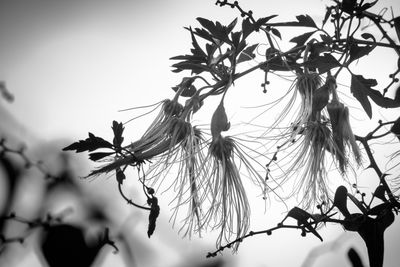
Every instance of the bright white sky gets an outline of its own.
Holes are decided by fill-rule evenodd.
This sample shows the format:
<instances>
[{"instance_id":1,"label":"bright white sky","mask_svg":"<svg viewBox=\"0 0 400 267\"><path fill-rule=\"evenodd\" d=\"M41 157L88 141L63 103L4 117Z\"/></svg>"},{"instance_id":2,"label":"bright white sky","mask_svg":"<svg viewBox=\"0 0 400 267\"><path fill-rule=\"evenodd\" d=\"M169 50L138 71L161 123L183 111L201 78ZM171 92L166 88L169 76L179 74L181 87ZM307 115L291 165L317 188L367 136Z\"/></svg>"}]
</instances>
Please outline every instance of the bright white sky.
<instances>
[{"instance_id":1,"label":"bright white sky","mask_svg":"<svg viewBox=\"0 0 400 267\"><path fill-rule=\"evenodd\" d=\"M183 26L198 26L195 17L202 17L227 23L240 16L235 9L215 7L214 1L164 1L160 0L142 1L125 0L109 1L104 0L64 1L38 0L0 1L0 80L5 80L16 101L11 104L2 103L29 131L42 140L50 140L58 138L83 139L89 131L105 137L111 136L111 120L126 121L137 113L118 113L120 109L150 104L172 96L171 87L180 82L182 75L170 72L172 63L168 58L189 52L191 44L190 36ZM280 231L269 238L257 237L243 244L236 259L249 266L300 266L310 249L320 244L315 238L300 238L298 233ZM293 19L295 15L309 14L315 18L318 24L321 20L327 1L313 0L302 1L290 0L272 1L258 0L243 1L244 8L253 10L256 17L278 14L283 19ZM283 218L278 209L269 211L270 216L262 216L266 226L271 226ZM134 136L139 135L146 125L146 119L134 124L127 124L127 131ZM253 80L237 84L247 90L252 89L261 96L260 80ZM326 241L333 240L341 230L331 226L329 231L323 231ZM395 0L382 1L382 6L392 5L396 16L400 15L399 3ZM389 240L386 250L393 252L399 247ZM387 266L396 266L387 252ZM236 116L236 109L229 116ZM376 66L370 71L375 74Z\"/></svg>"}]
</instances>

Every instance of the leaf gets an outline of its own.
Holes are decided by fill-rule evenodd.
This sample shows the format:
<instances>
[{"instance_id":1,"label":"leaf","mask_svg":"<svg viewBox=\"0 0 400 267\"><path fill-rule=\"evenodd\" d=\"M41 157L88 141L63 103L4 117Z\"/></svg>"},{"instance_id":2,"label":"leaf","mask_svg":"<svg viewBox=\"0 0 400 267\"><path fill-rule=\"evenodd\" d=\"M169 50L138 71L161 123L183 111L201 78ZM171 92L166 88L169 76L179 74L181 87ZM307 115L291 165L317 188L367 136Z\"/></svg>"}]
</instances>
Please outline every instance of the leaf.
<instances>
[{"instance_id":1,"label":"leaf","mask_svg":"<svg viewBox=\"0 0 400 267\"><path fill-rule=\"evenodd\" d=\"M376 197L381 200L385 202L387 201L386 197L385 196L385 189L383 185L379 185L375 190L374 194L372 195L375 197Z\"/></svg>"},{"instance_id":2,"label":"leaf","mask_svg":"<svg viewBox=\"0 0 400 267\"><path fill-rule=\"evenodd\" d=\"M258 46L258 44L254 44L254 45L249 46L244 49L237 60L237 64L241 63L242 62L254 59L256 55L253 53L254 51Z\"/></svg>"},{"instance_id":3,"label":"leaf","mask_svg":"<svg viewBox=\"0 0 400 267\"><path fill-rule=\"evenodd\" d=\"M255 24L257 28L258 28L265 24L271 19L276 17L279 15L274 14L276 15L272 15L258 19Z\"/></svg>"},{"instance_id":4,"label":"leaf","mask_svg":"<svg viewBox=\"0 0 400 267\"><path fill-rule=\"evenodd\" d=\"M191 32L191 37L192 41L193 49L191 49L192 54L195 56L199 56L200 58L204 57L205 58L207 57L206 53L202 50L197 41L193 32L191 28L189 28L190 34Z\"/></svg>"},{"instance_id":5,"label":"leaf","mask_svg":"<svg viewBox=\"0 0 400 267\"><path fill-rule=\"evenodd\" d=\"M296 43L296 47L298 47L304 45L305 43L316 31L310 31L312 32L307 32L295 37L290 40L290 42Z\"/></svg>"},{"instance_id":6,"label":"leaf","mask_svg":"<svg viewBox=\"0 0 400 267\"><path fill-rule=\"evenodd\" d=\"M297 19L300 25L298 26L311 27L318 28L315 23L313 19L308 15L300 15L295 17L297 18Z\"/></svg>"},{"instance_id":7,"label":"leaf","mask_svg":"<svg viewBox=\"0 0 400 267\"><path fill-rule=\"evenodd\" d=\"M242 23L243 40L247 38L255 29L255 27L253 23L251 22L249 18L247 18L243 20Z\"/></svg>"},{"instance_id":8,"label":"leaf","mask_svg":"<svg viewBox=\"0 0 400 267\"><path fill-rule=\"evenodd\" d=\"M125 181L126 177L124 173L121 169L122 168L117 168L116 173L116 177L118 184L121 184L122 186L124 179Z\"/></svg>"},{"instance_id":9,"label":"leaf","mask_svg":"<svg viewBox=\"0 0 400 267\"><path fill-rule=\"evenodd\" d=\"M330 54L326 53L322 55L324 56L317 56L311 59L305 63L306 66L312 68L317 68L320 74L324 73L332 69L332 68L339 67L341 66L340 62L336 61L338 60Z\"/></svg>"},{"instance_id":10,"label":"leaf","mask_svg":"<svg viewBox=\"0 0 400 267\"><path fill-rule=\"evenodd\" d=\"M354 12L357 2L356 0L343 0L342 2L341 9L345 12L351 14Z\"/></svg>"},{"instance_id":11,"label":"leaf","mask_svg":"<svg viewBox=\"0 0 400 267\"><path fill-rule=\"evenodd\" d=\"M267 25L271 26L280 26L299 27L307 27L318 28L313 19L308 15L298 15L300 16L296 16L297 21L284 22L276 23L271 23Z\"/></svg>"},{"instance_id":12,"label":"leaf","mask_svg":"<svg viewBox=\"0 0 400 267\"><path fill-rule=\"evenodd\" d=\"M336 190L334 198L333 205L336 206L343 215L343 216L348 217L350 214L347 207L347 198L348 192L347 188L343 186L339 186Z\"/></svg>"},{"instance_id":13,"label":"leaf","mask_svg":"<svg viewBox=\"0 0 400 267\"><path fill-rule=\"evenodd\" d=\"M327 43L328 44L332 43L332 39L329 35L323 34L320 35L320 36L323 42Z\"/></svg>"},{"instance_id":14,"label":"leaf","mask_svg":"<svg viewBox=\"0 0 400 267\"><path fill-rule=\"evenodd\" d=\"M271 30L272 34L273 34L279 38L280 39L282 39L281 34L276 28L271 28Z\"/></svg>"},{"instance_id":15,"label":"leaf","mask_svg":"<svg viewBox=\"0 0 400 267\"><path fill-rule=\"evenodd\" d=\"M350 47L350 55L349 64L355 60L367 55L376 47L374 46L367 45L365 46L360 46L357 44L353 43Z\"/></svg>"},{"instance_id":16,"label":"leaf","mask_svg":"<svg viewBox=\"0 0 400 267\"><path fill-rule=\"evenodd\" d=\"M100 148L108 148L112 149L113 145L107 141L102 138L96 136L89 132L89 136L88 138L84 140L80 140L62 149L63 151L72 150L76 150L76 153L78 153L86 151L93 151Z\"/></svg>"},{"instance_id":17,"label":"leaf","mask_svg":"<svg viewBox=\"0 0 400 267\"><path fill-rule=\"evenodd\" d=\"M195 78L191 77L184 77L181 82L181 83L174 87L171 88L176 92L179 90L183 90L180 92L180 96L185 97L192 97L196 92L197 91L195 86L192 85L193 81L194 83Z\"/></svg>"},{"instance_id":18,"label":"leaf","mask_svg":"<svg viewBox=\"0 0 400 267\"><path fill-rule=\"evenodd\" d=\"M214 31L215 31L216 26L215 25L213 22L207 19L200 17L195 18L198 20L202 27L203 27L211 33Z\"/></svg>"},{"instance_id":19,"label":"leaf","mask_svg":"<svg viewBox=\"0 0 400 267\"><path fill-rule=\"evenodd\" d=\"M114 135L113 141L113 145L117 148L121 148L122 143L124 139L122 135L124 128L122 123L118 123L118 122L114 120L113 123L112 128Z\"/></svg>"},{"instance_id":20,"label":"leaf","mask_svg":"<svg viewBox=\"0 0 400 267\"><path fill-rule=\"evenodd\" d=\"M374 36L375 35L373 35L369 33L365 33L361 34L361 36L362 38L367 40L368 39L372 39L375 43L376 41L376 40Z\"/></svg>"},{"instance_id":21,"label":"leaf","mask_svg":"<svg viewBox=\"0 0 400 267\"><path fill-rule=\"evenodd\" d=\"M147 234L149 239L154 232L156 227L156 221L158 217L160 212L160 208L158 204L158 200L157 198L153 196L152 198L148 198L148 203L151 207L151 208L149 216L149 221Z\"/></svg>"},{"instance_id":22,"label":"leaf","mask_svg":"<svg viewBox=\"0 0 400 267\"><path fill-rule=\"evenodd\" d=\"M331 14L332 7L331 9L331 7L327 7L326 10L326 12L324 18L322 22L322 27L325 25Z\"/></svg>"},{"instance_id":23,"label":"leaf","mask_svg":"<svg viewBox=\"0 0 400 267\"><path fill-rule=\"evenodd\" d=\"M312 233L318 238L322 241L324 240L322 238L314 228L308 221L310 219L314 220L312 216L307 212L297 207L294 207L288 212L287 217L291 217L297 220L299 226L303 225Z\"/></svg>"},{"instance_id":24,"label":"leaf","mask_svg":"<svg viewBox=\"0 0 400 267\"><path fill-rule=\"evenodd\" d=\"M368 96L368 90L371 90L370 86L374 86L377 84L375 80L370 79L366 79L361 75L354 75L353 73L351 81L351 92L353 95L360 103L369 117L371 118L372 116L372 110L371 105L367 96Z\"/></svg>"},{"instance_id":25,"label":"leaf","mask_svg":"<svg viewBox=\"0 0 400 267\"><path fill-rule=\"evenodd\" d=\"M115 154L115 152L93 152L95 153L90 153L89 155L89 159L93 161L97 161L105 157L109 156L113 154Z\"/></svg>"},{"instance_id":26,"label":"leaf","mask_svg":"<svg viewBox=\"0 0 400 267\"><path fill-rule=\"evenodd\" d=\"M361 6L358 10L360 12L365 11L370 8L374 6L378 1L379 0L375 0L374 2L365 3L365 4Z\"/></svg>"}]
</instances>

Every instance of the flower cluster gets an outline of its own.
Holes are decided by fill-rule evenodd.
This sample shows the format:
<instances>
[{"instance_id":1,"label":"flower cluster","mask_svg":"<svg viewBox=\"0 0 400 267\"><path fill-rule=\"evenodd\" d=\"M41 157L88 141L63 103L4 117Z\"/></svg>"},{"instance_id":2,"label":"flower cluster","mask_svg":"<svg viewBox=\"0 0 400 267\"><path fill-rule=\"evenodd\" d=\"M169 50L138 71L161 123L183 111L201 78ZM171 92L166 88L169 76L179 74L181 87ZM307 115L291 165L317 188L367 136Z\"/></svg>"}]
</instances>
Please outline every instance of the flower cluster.
<instances>
[{"instance_id":1,"label":"flower cluster","mask_svg":"<svg viewBox=\"0 0 400 267\"><path fill-rule=\"evenodd\" d=\"M329 74L324 84L319 74L311 72L297 74L295 82L296 93L300 96L300 107L291 125L281 136L285 142L279 147L283 147L287 156L287 160L280 161L279 170L283 173L276 178L283 184L291 180L293 187L287 198L295 196L301 197L299 201L303 208L309 209L319 203L328 203L331 199L331 193L329 187L328 171L325 166L329 166L327 154L333 156L341 173L345 177L349 159L347 152L350 148L357 164L361 164L361 155L353 134L349 121L349 110L339 100L336 91L336 82L334 77ZM282 121L289 112L286 108L278 119Z\"/></svg>"}]
</instances>

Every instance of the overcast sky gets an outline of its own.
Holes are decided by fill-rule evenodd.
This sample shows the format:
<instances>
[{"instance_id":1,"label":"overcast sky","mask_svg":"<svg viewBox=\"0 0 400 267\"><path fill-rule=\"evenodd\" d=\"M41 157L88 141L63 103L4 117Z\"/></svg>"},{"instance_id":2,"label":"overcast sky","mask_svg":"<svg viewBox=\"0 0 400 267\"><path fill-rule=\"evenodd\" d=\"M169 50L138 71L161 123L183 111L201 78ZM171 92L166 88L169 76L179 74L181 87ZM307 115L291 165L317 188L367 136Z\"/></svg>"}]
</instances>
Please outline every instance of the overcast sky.
<instances>
[{"instance_id":1,"label":"overcast sky","mask_svg":"<svg viewBox=\"0 0 400 267\"><path fill-rule=\"evenodd\" d=\"M90 131L102 136L111 136L110 128L112 120L125 121L132 117L132 113L119 113L118 110L136 106L151 104L172 96L171 87L180 82L182 74L172 74L170 57L187 53L191 45L190 37L184 26L198 26L195 17L203 17L227 23L240 15L236 11L227 7L222 8L214 5L215 1L185 0L164 1L160 0L141 1L125 0L108 1L104 0L71 0L67 1L41 0L1 0L0 5L0 80L6 81L9 91L15 96L15 100L11 105L2 101L2 105L35 136L45 140L59 138L82 139ZM311 248L320 244L316 240L300 239L296 233L279 232L270 240L258 236L242 247L238 257L254 264L253 266L299 266ZM299 1L295 0L268 1L263 0L247 0L242 2L245 8L253 10L257 17L278 14L282 19L293 19L295 15L307 13L321 21L326 1L314 0ZM382 1L382 5L392 5L396 16L400 15L400 3L394 1ZM341 230L326 231L326 240L333 240ZM393 260L387 257L388 266L395 267ZM283 253L284 243L287 243L289 254ZM395 251L399 247L391 245L387 250ZM282 217L276 209L277 216L271 224ZM144 125L134 125L135 129L143 129ZM261 92L257 87L261 81L255 81L255 87Z\"/></svg>"}]
</instances>

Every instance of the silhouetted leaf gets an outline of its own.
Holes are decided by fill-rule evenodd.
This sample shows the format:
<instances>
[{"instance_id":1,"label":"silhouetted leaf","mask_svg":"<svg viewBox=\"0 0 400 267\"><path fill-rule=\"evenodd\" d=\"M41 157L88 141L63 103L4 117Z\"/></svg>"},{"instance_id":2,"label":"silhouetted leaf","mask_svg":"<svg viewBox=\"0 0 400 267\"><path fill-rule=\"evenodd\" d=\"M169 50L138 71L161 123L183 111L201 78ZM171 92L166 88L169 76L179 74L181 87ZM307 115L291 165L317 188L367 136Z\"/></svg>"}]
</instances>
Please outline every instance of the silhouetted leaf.
<instances>
[{"instance_id":1,"label":"silhouetted leaf","mask_svg":"<svg viewBox=\"0 0 400 267\"><path fill-rule=\"evenodd\" d=\"M279 38L280 39L282 39L281 34L276 28L271 28L271 30L272 34L273 34Z\"/></svg>"},{"instance_id":2,"label":"silhouetted leaf","mask_svg":"<svg viewBox=\"0 0 400 267\"><path fill-rule=\"evenodd\" d=\"M353 43L350 47L350 56L349 63L353 62L353 61L358 59L368 54L376 47L367 45L365 46L360 46L357 44Z\"/></svg>"},{"instance_id":3,"label":"silhouetted leaf","mask_svg":"<svg viewBox=\"0 0 400 267\"><path fill-rule=\"evenodd\" d=\"M317 56L311 59L305 63L306 66L312 68L317 68L319 73L321 74L326 72L332 69L332 68L339 67L341 66L340 62L337 61L335 57L334 57L328 53L326 53L322 55L324 56Z\"/></svg>"},{"instance_id":4,"label":"silhouetted leaf","mask_svg":"<svg viewBox=\"0 0 400 267\"><path fill-rule=\"evenodd\" d=\"M115 154L115 152L93 152L95 153L90 153L89 155L89 159L93 161L97 161L113 154Z\"/></svg>"},{"instance_id":5,"label":"silhouetted leaf","mask_svg":"<svg viewBox=\"0 0 400 267\"><path fill-rule=\"evenodd\" d=\"M329 18L331 14L331 9L332 8L328 7L327 6L326 11L324 18L322 22L322 27L323 27Z\"/></svg>"},{"instance_id":6,"label":"silhouetted leaf","mask_svg":"<svg viewBox=\"0 0 400 267\"><path fill-rule=\"evenodd\" d=\"M382 93L377 90L370 88L375 85L376 87L377 83L375 79L366 79L360 75L352 75L351 91L356 99L360 102L370 118L371 118L372 114L371 104L370 103L368 97L372 99L375 103L381 107L388 108L395 108L400 107L400 99L393 99L383 96Z\"/></svg>"},{"instance_id":7,"label":"silhouetted leaf","mask_svg":"<svg viewBox=\"0 0 400 267\"><path fill-rule=\"evenodd\" d=\"M360 103L369 117L371 118L372 116L372 109L368 97L367 98L371 86L375 86L377 84L376 80L372 79L366 79L361 75L352 75L351 84L351 91L353 95Z\"/></svg>"},{"instance_id":8,"label":"silhouetted leaf","mask_svg":"<svg viewBox=\"0 0 400 267\"><path fill-rule=\"evenodd\" d=\"M304 45L305 43L316 31L310 31L312 32L307 32L295 37L290 40L290 42L296 43L296 47Z\"/></svg>"},{"instance_id":9,"label":"silhouetted leaf","mask_svg":"<svg viewBox=\"0 0 400 267\"><path fill-rule=\"evenodd\" d=\"M362 38L367 40L368 39L372 39L375 43L376 41L376 40L374 36L372 34L368 33L365 33L361 34L361 36Z\"/></svg>"},{"instance_id":10,"label":"silhouetted leaf","mask_svg":"<svg viewBox=\"0 0 400 267\"><path fill-rule=\"evenodd\" d=\"M158 200L157 198L153 196L153 197L148 199L148 203L151 207L150 213L149 216L149 221L147 234L149 238L150 238L152 234L153 234L156 227L156 221L158 217L160 212L160 208L158 204Z\"/></svg>"},{"instance_id":11,"label":"silhouetted leaf","mask_svg":"<svg viewBox=\"0 0 400 267\"><path fill-rule=\"evenodd\" d=\"M273 26L281 26L300 27L307 27L318 28L313 19L308 15L298 15L300 16L296 16L297 21L284 22L276 23L271 23L268 25Z\"/></svg>"},{"instance_id":12,"label":"silhouetted leaf","mask_svg":"<svg viewBox=\"0 0 400 267\"><path fill-rule=\"evenodd\" d=\"M123 184L123 182L126 178L125 174L124 173L121 169L122 168L117 168L116 171L116 179L119 184Z\"/></svg>"},{"instance_id":13,"label":"silhouetted leaf","mask_svg":"<svg viewBox=\"0 0 400 267\"><path fill-rule=\"evenodd\" d=\"M195 79L192 77L184 77L181 82L181 83L174 87L171 88L176 92L179 90L182 90L180 94L180 96L185 97L192 97L196 92L197 91L195 86L192 85Z\"/></svg>"},{"instance_id":14,"label":"silhouetted leaf","mask_svg":"<svg viewBox=\"0 0 400 267\"><path fill-rule=\"evenodd\" d=\"M231 38L233 46L236 47L236 52L239 53L240 53L241 49L241 44L240 40L242 35L242 32L232 32L231 34Z\"/></svg>"},{"instance_id":15,"label":"silhouetted leaf","mask_svg":"<svg viewBox=\"0 0 400 267\"><path fill-rule=\"evenodd\" d=\"M258 19L255 24L256 28L258 28L265 24L271 19L276 17L279 15L271 15L266 17L260 18Z\"/></svg>"},{"instance_id":16,"label":"silhouetted leaf","mask_svg":"<svg viewBox=\"0 0 400 267\"><path fill-rule=\"evenodd\" d=\"M347 195L348 191L346 187L342 186L339 186L336 191L335 194L334 198L333 205L337 207L342 214L346 217L350 215L350 214L347 207Z\"/></svg>"},{"instance_id":17,"label":"silhouetted leaf","mask_svg":"<svg viewBox=\"0 0 400 267\"><path fill-rule=\"evenodd\" d=\"M342 2L341 9L345 12L351 14L355 11L355 9L357 2L356 0L343 0Z\"/></svg>"},{"instance_id":18,"label":"silhouetted leaf","mask_svg":"<svg viewBox=\"0 0 400 267\"><path fill-rule=\"evenodd\" d=\"M215 22L213 22L209 20L204 18L198 17L197 19L202 26L211 33L213 33L214 32L216 27L214 23Z\"/></svg>"},{"instance_id":19,"label":"silhouetted leaf","mask_svg":"<svg viewBox=\"0 0 400 267\"><path fill-rule=\"evenodd\" d=\"M332 38L328 35L324 34L321 34L320 36L323 42L328 43L326 44L330 44L332 42Z\"/></svg>"},{"instance_id":20,"label":"silhouetted leaf","mask_svg":"<svg viewBox=\"0 0 400 267\"><path fill-rule=\"evenodd\" d=\"M379 0L374 0L376 1L366 3L361 6L358 10L359 11L365 11L370 8L374 6L378 1Z\"/></svg>"},{"instance_id":21,"label":"silhouetted leaf","mask_svg":"<svg viewBox=\"0 0 400 267\"><path fill-rule=\"evenodd\" d=\"M190 28L187 29L190 31L191 35L193 49L191 49L192 54L197 57L206 59L207 55L206 54L201 48L198 43L196 39L192 29Z\"/></svg>"},{"instance_id":22,"label":"silhouetted leaf","mask_svg":"<svg viewBox=\"0 0 400 267\"><path fill-rule=\"evenodd\" d=\"M255 26L254 25L250 20L251 19L247 18L242 21L242 29L243 37L241 38L245 39L255 30Z\"/></svg>"},{"instance_id":23,"label":"silhouetted leaf","mask_svg":"<svg viewBox=\"0 0 400 267\"><path fill-rule=\"evenodd\" d=\"M254 44L254 45L249 46L244 49L237 60L237 64L241 63L242 62L254 59L256 55L253 53L256 48L257 48L258 44Z\"/></svg>"},{"instance_id":24,"label":"silhouetted leaf","mask_svg":"<svg viewBox=\"0 0 400 267\"><path fill-rule=\"evenodd\" d=\"M294 207L288 212L287 217L291 217L297 220L299 226L303 225L308 230L312 233L318 238L322 241L324 240L322 238L315 229L310 223L309 220L314 220L312 215L311 215L307 212L297 207Z\"/></svg>"},{"instance_id":25,"label":"silhouetted leaf","mask_svg":"<svg viewBox=\"0 0 400 267\"><path fill-rule=\"evenodd\" d=\"M385 193L385 189L383 185L379 185L375 190L374 195L374 197L376 197L381 200L385 202L386 200Z\"/></svg>"},{"instance_id":26,"label":"silhouetted leaf","mask_svg":"<svg viewBox=\"0 0 400 267\"><path fill-rule=\"evenodd\" d=\"M87 151L93 151L100 148L113 148L113 145L109 142L103 139L104 138L97 137L91 133L89 131L89 136L88 138L84 140L80 140L62 149L63 151L72 150L76 150L77 153Z\"/></svg>"},{"instance_id":27,"label":"silhouetted leaf","mask_svg":"<svg viewBox=\"0 0 400 267\"><path fill-rule=\"evenodd\" d=\"M122 135L124 130L123 124L118 122L114 120L112 126L113 134L114 132L113 145L117 148L121 148L121 146L123 142L124 139Z\"/></svg>"}]
</instances>

